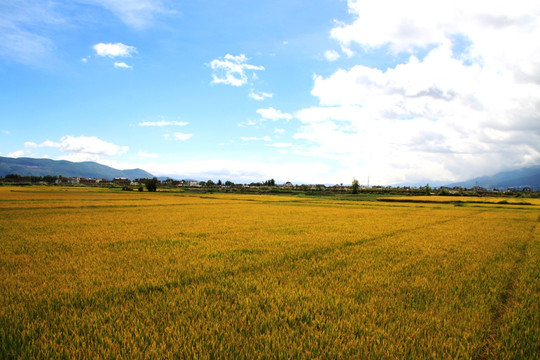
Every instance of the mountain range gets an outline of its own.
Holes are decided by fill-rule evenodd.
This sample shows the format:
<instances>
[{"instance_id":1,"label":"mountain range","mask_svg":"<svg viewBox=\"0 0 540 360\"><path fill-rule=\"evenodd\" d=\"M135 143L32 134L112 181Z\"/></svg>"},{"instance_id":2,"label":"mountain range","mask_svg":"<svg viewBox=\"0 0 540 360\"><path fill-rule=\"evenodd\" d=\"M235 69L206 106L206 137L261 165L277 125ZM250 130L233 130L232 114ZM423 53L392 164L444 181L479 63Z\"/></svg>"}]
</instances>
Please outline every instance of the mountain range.
<instances>
[{"instance_id":1,"label":"mountain range","mask_svg":"<svg viewBox=\"0 0 540 360\"><path fill-rule=\"evenodd\" d=\"M141 169L120 170L94 162L74 162L63 160L40 159L32 158L16 158L0 157L0 176L4 177L8 174L17 174L23 176L44 176L49 175L69 177L102 178L111 180L116 177L124 177L132 180L138 178L151 178L155 176Z\"/></svg>"},{"instance_id":2,"label":"mountain range","mask_svg":"<svg viewBox=\"0 0 540 360\"><path fill-rule=\"evenodd\" d=\"M487 189L494 189L505 190L508 188L518 188L529 187L534 191L540 190L540 166L535 166L533 167L521 168L516 170L500 172L491 176L485 176L476 178L461 182L458 182L447 185L449 187L453 187L458 186L467 188L471 188L477 186Z\"/></svg>"},{"instance_id":3,"label":"mountain range","mask_svg":"<svg viewBox=\"0 0 540 360\"><path fill-rule=\"evenodd\" d=\"M69 177L101 178L112 179L116 177L124 177L132 180L138 178L151 178L155 176L141 169L120 170L94 162L72 162L64 160L59 160L28 158L18 158L0 157L0 177L4 177L8 174L18 174L22 176L35 176L58 175ZM534 191L540 191L540 166L536 166L501 172L494 175L480 177L461 182L457 182L444 185L450 187L460 186L461 187L470 188L477 186L488 189L496 189L505 190L508 188L518 188L529 187ZM438 186L433 183L432 186Z\"/></svg>"}]
</instances>

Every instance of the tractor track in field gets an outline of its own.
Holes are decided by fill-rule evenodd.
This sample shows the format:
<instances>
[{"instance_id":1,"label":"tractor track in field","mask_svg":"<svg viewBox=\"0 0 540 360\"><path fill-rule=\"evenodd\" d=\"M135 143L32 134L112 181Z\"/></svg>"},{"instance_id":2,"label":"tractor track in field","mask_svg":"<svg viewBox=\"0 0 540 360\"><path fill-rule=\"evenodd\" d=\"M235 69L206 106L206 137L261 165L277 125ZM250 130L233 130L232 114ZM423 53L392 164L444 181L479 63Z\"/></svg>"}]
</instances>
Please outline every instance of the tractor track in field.
<instances>
[{"instance_id":1,"label":"tractor track in field","mask_svg":"<svg viewBox=\"0 0 540 360\"><path fill-rule=\"evenodd\" d=\"M477 360L485 360L490 358L490 354L497 340L497 328L501 325L502 319L511 303L515 288L524 263L525 262L527 250L534 238L534 234L537 227L540 223L540 215L537 222L531 229L529 238L527 240L521 247L517 258L510 273L508 281L499 295L498 301L491 307L491 319L489 327L485 333L483 346L479 349L479 353L473 358Z\"/></svg>"},{"instance_id":2,"label":"tractor track in field","mask_svg":"<svg viewBox=\"0 0 540 360\"><path fill-rule=\"evenodd\" d=\"M345 248L367 244L375 241L393 237L397 235L413 232L433 226L452 222L456 220L476 216L484 211L479 211L467 215L431 222L427 224L382 234L375 236L328 246L285 255L260 263L240 266L235 269L226 269L219 271L210 270L196 276L187 276L161 283L140 285L135 287L131 286L111 291L102 291L83 298L76 296L45 301L36 308L46 308L60 311L67 308L80 309L88 307L106 308L112 303L123 302L127 299L135 300L142 299L149 295L156 293L162 293L169 290L182 288L193 285L210 282L220 279L232 277L251 272L259 272L270 266L282 267L286 265L304 260L311 260Z\"/></svg>"}]
</instances>

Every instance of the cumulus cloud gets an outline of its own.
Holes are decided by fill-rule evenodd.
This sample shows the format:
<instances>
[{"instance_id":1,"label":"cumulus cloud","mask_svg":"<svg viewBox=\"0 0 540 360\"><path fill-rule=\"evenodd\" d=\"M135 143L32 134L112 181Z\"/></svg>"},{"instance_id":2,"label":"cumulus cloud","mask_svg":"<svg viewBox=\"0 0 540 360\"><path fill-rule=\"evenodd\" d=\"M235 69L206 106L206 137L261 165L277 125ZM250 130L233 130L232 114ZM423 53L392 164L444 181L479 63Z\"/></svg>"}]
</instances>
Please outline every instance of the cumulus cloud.
<instances>
[{"instance_id":1,"label":"cumulus cloud","mask_svg":"<svg viewBox=\"0 0 540 360\"><path fill-rule=\"evenodd\" d=\"M93 136L89 137L83 136L75 137L68 135L61 138L60 145L60 149L65 152L91 156L111 156L124 153L128 151L128 146L121 146L107 142Z\"/></svg>"},{"instance_id":2,"label":"cumulus cloud","mask_svg":"<svg viewBox=\"0 0 540 360\"><path fill-rule=\"evenodd\" d=\"M190 139L193 135L193 134L178 132L174 132L171 137L175 140L185 141Z\"/></svg>"},{"instance_id":3,"label":"cumulus cloud","mask_svg":"<svg viewBox=\"0 0 540 360\"><path fill-rule=\"evenodd\" d=\"M127 45L120 43L98 43L93 46L97 56L108 57L112 58L119 57L131 57L133 53L138 53L135 47Z\"/></svg>"},{"instance_id":4,"label":"cumulus cloud","mask_svg":"<svg viewBox=\"0 0 540 360\"><path fill-rule=\"evenodd\" d=\"M40 147L61 147L61 144L59 143L48 140L47 140L37 146Z\"/></svg>"},{"instance_id":5,"label":"cumulus cloud","mask_svg":"<svg viewBox=\"0 0 540 360\"><path fill-rule=\"evenodd\" d=\"M12 152L7 154L7 157L15 158L22 157L27 153L23 150L17 150L19 151Z\"/></svg>"},{"instance_id":6,"label":"cumulus cloud","mask_svg":"<svg viewBox=\"0 0 540 360\"><path fill-rule=\"evenodd\" d=\"M277 110L272 107L268 108L259 109L256 111L263 119L268 120L276 121L279 120L288 120L292 119L292 115L288 113L282 113L281 111Z\"/></svg>"},{"instance_id":7,"label":"cumulus cloud","mask_svg":"<svg viewBox=\"0 0 540 360\"><path fill-rule=\"evenodd\" d=\"M47 66L54 57L56 45L51 34L72 29L73 25L80 26L86 16L91 17L102 16L103 9L111 12L127 25L131 27L140 29L151 25L157 15L174 13L164 5L160 0L75 0L70 2L33 0L25 0L23 1L3 1L0 5L0 57L27 65L38 67ZM72 14L86 13L84 17Z\"/></svg>"},{"instance_id":8,"label":"cumulus cloud","mask_svg":"<svg viewBox=\"0 0 540 360\"><path fill-rule=\"evenodd\" d=\"M425 1L402 2L398 1L365 2L351 0L348 7L357 18L350 24L339 24L330 34L341 46L362 51L389 50L393 61L398 59L391 54L407 54L404 60L389 68L380 69L360 63L348 69L341 69L327 77L315 75L312 92L319 100L319 106L300 110L295 115L303 124L294 137L310 144L303 153L334 159L343 165L343 172L358 171L348 176L359 176L370 173L386 183L427 179L451 180L493 173L504 169L540 163L540 84L540 7L530 0L510 4L495 2L486 7L459 0L442 4Z\"/></svg>"},{"instance_id":9,"label":"cumulus cloud","mask_svg":"<svg viewBox=\"0 0 540 360\"><path fill-rule=\"evenodd\" d=\"M245 85L248 81L247 71L251 71L254 77L256 77L255 72L264 70L263 66L252 65L247 63L249 59L243 54L236 56L228 54L222 58L213 60L209 65L214 72L212 75L212 84L224 84L238 87Z\"/></svg>"},{"instance_id":10,"label":"cumulus cloud","mask_svg":"<svg viewBox=\"0 0 540 360\"><path fill-rule=\"evenodd\" d=\"M126 146L121 146L107 142L93 136L89 137L85 136L76 137L69 135L61 137L60 142L57 142L47 140L39 144L32 142L25 142L24 146L27 149L50 148L55 148L66 154L60 157L60 159L75 161L95 161L106 157L123 154L127 152L129 148Z\"/></svg>"},{"instance_id":11,"label":"cumulus cloud","mask_svg":"<svg viewBox=\"0 0 540 360\"><path fill-rule=\"evenodd\" d=\"M273 96L273 94L264 92L259 93L253 92L251 92L248 96L252 99L259 101L261 101L267 98L272 98Z\"/></svg>"},{"instance_id":12,"label":"cumulus cloud","mask_svg":"<svg viewBox=\"0 0 540 360\"><path fill-rule=\"evenodd\" d=\"M130 65L129 65L124 62L115 62L114 65L115 68L131 69L134 67Z\"/></svg>"},{"instance_id":13,"label":"cumulus cloud","mask_svg":"<svg viewBox=\"0 0 540 360\"><path fill-rule=\"evenodd\" d=\"M325 59L329 61L334 61L338 60L341 56L337 51L333 50L327 50L324 54Z\"/></svg>"},{"instance_id":14,"label":"cumulus cloud","mask_svg":"<svg viewBox=\"0 0 540 360\"><path fill-rule=\"evenodd\" d=\"M271 162L267 161L220 159L213 160L191 161L161 164L155 163L131 165L128 167L140 167L158 176L172 176L176 178L185 178L223 180L230 180L239 183L249 183L255 181L263 181L267 179L274 178L279 183L290 181L294 183L325 183L326 175L330 170L329 166L320 163L316 161L310 162Z\"/></svg>"},{"instance_id":15,"label":"cumulus cloud","mask_svg":"<svg viewBox=\"0 0 540 360\"><path fill-rule=\"evenodd\" d=\"M32 142L29 141L24 143L25 148L42 148L46 147L51 148L60 148L62 144L48 140L47 140L39 144Z\"/></svg>"}]
</instances>

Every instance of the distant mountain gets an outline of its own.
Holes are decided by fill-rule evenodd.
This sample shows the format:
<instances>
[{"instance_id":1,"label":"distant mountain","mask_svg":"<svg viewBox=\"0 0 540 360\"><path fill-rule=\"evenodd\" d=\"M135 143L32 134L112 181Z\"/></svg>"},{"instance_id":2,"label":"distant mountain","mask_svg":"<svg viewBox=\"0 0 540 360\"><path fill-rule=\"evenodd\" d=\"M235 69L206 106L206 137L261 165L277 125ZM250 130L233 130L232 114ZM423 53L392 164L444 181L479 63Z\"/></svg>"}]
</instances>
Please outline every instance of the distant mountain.
<instances>
[{"instance_id":1,"label":"distant mountain","mask_svg":"<svg viewBox=\"0 0 540 360\"><path fill-rule=\"evenodd\" d=\"M120 170L94 162L73 162L62 160L58 161L49 159L21 158L16 158L0 157L0 176L4 177L8 174L18 174L22 176L45 176L47 175L71 177L102 178L111 180L116 177L124 177L132 180L138 178L151 178L155 176L141 169Z\"/></svg>"},{"instance_id":2,"label":"distant mountain","mask_svg":"<svg viewBox=\"0 0 540 360\"><path fill-rule=\"evenodd\" d=\"M540 190L540 166L536 166L534 167L522 168L517 170L501 172L491 176L486 176L468 180L467 181L454 183L447 185L449 187L459 186L469 188L476 186L488 189L495 189L505 190L508 188L518 188L529 187L536 191Z\"/></svg>"}]
</instances>

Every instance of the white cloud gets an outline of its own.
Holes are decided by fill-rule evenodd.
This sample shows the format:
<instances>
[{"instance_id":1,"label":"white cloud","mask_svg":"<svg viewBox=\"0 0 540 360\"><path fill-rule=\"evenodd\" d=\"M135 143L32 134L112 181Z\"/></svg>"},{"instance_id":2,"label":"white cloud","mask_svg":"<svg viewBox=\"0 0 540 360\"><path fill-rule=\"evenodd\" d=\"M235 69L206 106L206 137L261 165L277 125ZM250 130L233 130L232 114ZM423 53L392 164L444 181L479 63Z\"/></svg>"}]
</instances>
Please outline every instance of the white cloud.
<instances>
[{"instance_id":1,"label":"white cloud","mask_svg":"<svg viewBox=\"0 0 540 360\"><path fill-rule=\"evenodd\" d=\"M130 65L129 65L124 62L115 62L114 65L115 68L131 69L134 67Z\"/></svg>"},{"instance_id":2,"label":"white cloud","mask_svg":"<svg viewBox=\"0 0 540 360\"><path fill-rule=\"evenodd\" d=\"M390 0L371 2L349 0L350 12L356 15L356 20L351 24L344 24L332 29L331 35L344 46L360 45L369 48L387 47L394 52L405 52L414 53L419 47L424 49L442 44L458 35L462 36L471 43L468 56L477 60L482 60L485 66L498 66L514 68L525 66L527 72L533 70L530 65L538 62L537 58L540 46L537 41L539 34L539 19L540 5L535 0L518 0L512 3L501 1L487 3L462 0L440 3L427 0L413 0L405 2Z\"/></svg>"},{"instance_id":3,"label":"white cloud","mask_svg":"<svg viewBox=\"0 0 540 360\"><path fill-rule=\"evenodd\" d=\"M140 157L145 158L159 158L159 155L154 153L151 153L144 151L139 150L137 155Z\"/></svg>"},{"instance_id":4,"label":"white cloud","mask_svg":"<svg viewBox=\"0 0 540 360\"><path fill-rule=\"evenodd\" d=\"M0 56L12 60L28 65L42 65L42 59L50 55L54 47L53 42L48 38L19 29L12 29L6 30L0 24L0 32L4 33L0 41Z\"/></svg>"},{"instance_id":5,"label":"white cloud","mask_svg":"<svg viewBox=\"0 0 540 360\"><path fill-rule=\"evenodd\" d=\"M223 58L215 59L209 64L213 71L214 71L212 83L217 84L223 84L235 86L237 87L245 85L248 81L247 71L252 71L252 76L256 76L254 72L264 70L263 66L252 65L247 63L249 59L243 54L236 56L228 54Z\"/></svg>"},{"instance_id":6,"label":"white cloud","mask_svg":"<svg viewBox=\"0 0 540 360\"><path fill-rule=\"evenodd\" d=\"M185 141L190 139L193 135L193 134L184 133L180 132L176 132L172 134L172 137L176 140Z\"/></svg>"},{"instance_id":7,"label":"white cloud","mask_svg":"<svg viewBox=\"0 0 540 360\"><path fill-rule=\"evenodd\" d=\"M37 144L33 142L25 142L25 148L57 148L62 152L68 154L58 157L61 159L73 161L96 161L108 156L120 155L126 153L130 149L126 146L120 146L102 140L96 137L90 137L82 136L76 137L68 135L61 138L59 143L47 140L40 144Z\"/></svg>"},{"instance_id":8,"label":"white cloud","mask_svg":"<svg viewBox=\"0 0 540 360\"><path fill-rule=\"evenodd\" d=\"M285 129L280 128L276 128L273 130L277 133L281 134L285 133Z\"/></svg>"},{"instance_id":9,"label":"white cloud","mask_svg":"<svg viewBox=\"0 0 540 360\"><path fill-rule=\"evenodd\" d=\"M158 121L148 121L140 122L138 125L143 127L148 126L162 127L169 126L185 126L189 124L188 122L174 121L164 120L160 120Z\"/></svg>"},{"instance_id":10,"label":"white cloud","mask_svg":"<svg viewBox=\"0 0 540 360\"><path fill-rule=\"evenodd\" d=\"M267 98L272 98L273 96L273 94L264 92L259 93L251 92L248 96L253 99L259 101L261 101Z\"/></svg>"},{"instance_id":11,"label":"white cloud","mask_svg":"<svg viewBox=\"0 0 540 360\"><path fill-rule=\"evenodd\" d=\"M333 50L327 50L324 55L326 60L330 61L334 61L338 60L341 56L340 55L337 51Z\"/></svg>"},{"instance_id":12,"label":"white cloud","mask_svg":"<svg viewBox=\"0 0 540 360\"><path fill-rule=\"evenodd\" d=\"M350 58L355 55L355 52L348 47L343 45L341 47L342 52L349 58Z\"/></svg>"},{"instance_id":13,"label":"white cloud","mask_svg":"<svg viewBox=\"0 0 540 360\"><path fill-rule=\"evenodd\" d=\"M379 48L410 55L407 60L385 70L359 64L349 69L342 69L327 77L315 76L312 94L319 98L320 106L300 110L295 115L303 124L293 138L308 142L301 154L333 159L342 165L342 176L358 176L370 174L384 183L429 179L450 180L493 173L501 170L540 163L540 60L540 5L525 1L509 4L497 1L486 6L460 1L441 4L428 1L414 1L405 3L398 1L367 2L349 1L350 11L358 16L352 24L338 25L331 34L345 48L357 46L364 51ZM421 48L427 55L421 59L417 54Z\"/></svg>"},{"instance_id":14,"label":"white cloud","mask_svg":"<svg viewBox=\"0 0 540 360\"><path fill-rule=\"evenodd\" d=\"M97 56L108 57L112 58L117 57L131 57L133 53L138 53L135 47L127 45L120 43L99 43L93 46Z\"/></svg>"},{"instance_id":15,"label":"white cloud","mask_svg":"<svg viewBox=\"0 0 540 360\"><path fill-rule=\"evenodd\" d=\"M140 29L152 24L156 15L174 13L157 0L76 0L68 2L61 1L25 0L23 1L2 1L0 7L0 57L23 64L38 67L48 66L53 62L56 45L50 34L71 30L75 26L84 26L84 21L89 18L102 16L102 8L111 12L129 26ZM86 5L95 5L95 7L90 7ZM86 63L87 58L81 60Z\"/></svg>"},{"instance_id":16,"label":"white cloud","mask_svg":"<svg viewBox=\"0 0 540 360\"><path fill-rule=\"evenodd\" d=\"M284 120L288 120L292 119L292 115L288 113L282 113L281 111L277 110L272 107L269 108L259 109L256 111L263 119L276 121L279 120L283 119Z\"/></svg>"},{"instance_id":17,"label":"white cloud","mask_svg":"<svg viewBox=\"0 0 540 360\"><path fill-rule=\"evenodd\" d=\"M47 140L40 144L38 144L29 141L24 143L25 148L41 148L45 147L56 148L60 148L62 144L54 142Z\"/></svg>"},{"instance_id":18,"label":"white cloud","mask_svg":"<svg viewBox=\"0 0 540 360\"><path fill-rule=\"evenodd\" d=\"M139 29L144 28L152 24L156 15L167 13L171 13L171 11L166 9L162 3L162 1L156 0L76 0L79 2L92 4L100 6L110 11L119 18L127 25Z\"/></svg>"},{"instance_id":19,"label":"white cloud","mask_svg":"<svg viewBox=\"0 0 540 360\"><path fill-rule=\"evenodd\" d=\"M23 150L20 150L10 153L7 154L7 157L15 158L22 157L24 156L26 152Z\"/></svg>"},{"instance_id":20,"label":"white cloud","mask_svg":"<svg viewBox=\"0 0 540 360\"><path fill-rule=\"evenodd\" d=\"M61 25L63 21L60 15L56 12L55 7L41 1L35 0L28 0L24 2L17 1L3 2L0 6L0 49L0 57L23 64L40 67L45 65L45 60L51 60L55 46L53 41L48 37L44 31L39 31L39 29L44 29Z\"/></svg>"},{"instance_id":21,"label":"white cloud","mask_svg":"<svg viewBox=\"0 0 540 360\"><path fill-rule=\"evenodd\" d=\"M43 147L60 148L62 144L48 140L47 140L42 143L37 146L39 147Z\"/></svg>"},{"instance_id":22,"label":"white cloud","mask_svg":"<svg viewBox=\"0 0 540 360\"><path fill-rule=\"evenodd\" d=\"M128 147L116 145L102 140L94 136L90 137L83 136L75 137L68 135L61 138L60 147L62 151L66 152L102 156L111 156L124 153L128 151Z\"/></svg>"},{"instance_id":23,"label":"white cloud","mask_svg":"<svg viewBox=\"0 0 540 360\"><path fill-rule=\"evenodd\" d=\"M210 179L216 180L221 179L222 181L229 180L239 183L249 183L255 181L262 181L273 178L279 183L290 181L294 183L325 183L330 167L317 161L309 162L292 162L254 161L223 159L216 159L214 160L190 161L175 163L171 163L161 164L157 163L124 165L127 167L137 167L142 168L158 176L171 176L175 178L187 178L203 180Z\"/></svg>"}]
</instances>

